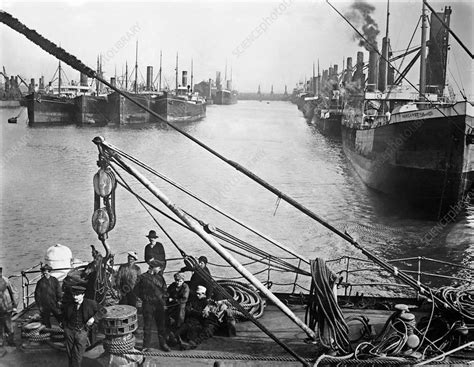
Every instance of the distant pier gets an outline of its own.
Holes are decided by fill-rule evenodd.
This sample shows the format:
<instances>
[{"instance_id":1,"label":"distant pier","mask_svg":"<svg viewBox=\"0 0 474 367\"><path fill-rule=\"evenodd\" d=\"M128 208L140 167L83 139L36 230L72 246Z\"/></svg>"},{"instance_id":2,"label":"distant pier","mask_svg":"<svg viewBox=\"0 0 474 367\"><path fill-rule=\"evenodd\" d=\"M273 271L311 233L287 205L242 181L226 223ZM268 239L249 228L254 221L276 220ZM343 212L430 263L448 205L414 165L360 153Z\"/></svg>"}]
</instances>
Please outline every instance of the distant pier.
<instances>
[{"instance_id":1,"label":"distant pier","mask_svg":"<svg viewBox=\"0 0 474 367\"><path fill-rule=\"evenodd\" d=\"M255 100L260 101L258 100L273 101L287 101L291 98L288 94L280 93L251 93L239 92L239 97L238 95L239 100Z\"/></svg>"}]
</instances>

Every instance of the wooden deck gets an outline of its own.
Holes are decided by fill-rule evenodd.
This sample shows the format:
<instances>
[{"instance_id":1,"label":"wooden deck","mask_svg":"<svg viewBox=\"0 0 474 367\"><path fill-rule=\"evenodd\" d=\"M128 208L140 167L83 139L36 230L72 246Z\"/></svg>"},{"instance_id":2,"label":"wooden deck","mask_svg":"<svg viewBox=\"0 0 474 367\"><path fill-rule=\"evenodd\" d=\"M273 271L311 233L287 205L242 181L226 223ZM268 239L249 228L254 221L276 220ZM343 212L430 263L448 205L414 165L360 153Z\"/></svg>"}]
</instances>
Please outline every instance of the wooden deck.
<instances>
[{"instance_id":1,"label":"wooden deck","mask_svg":"<svg viewBox=\"0 0 474 367\"><path fill-rule=\"evenodd\" d=\"M153 335L152 347L143 362L143 366L270 366L274 367L293 366L302 366L294 358L250 321L237 323L237 335L233 337L217 335L201 344L196 349L183 351L174 348L169 352L164 352L159 349L156 330ZM5 347L0 350L0 366L4 367L33 366L67 366L67 356L60 343L50 344L29 342L21 339L20 334L20 324L28 322L29 317L38 311L33 309L17 321L16 334L17 347ZM268 329L300 356L310 362L315 360L321 352L321 346L316 344L309 344L305 343L306 334L299 328L286 316L274 306L270 305L266 309L259 321ZM127 360L117 356L112 357L105 353L101 343L85 353L83 366L109 366L124 365ZM361 309L344 309L345 316L357 316L364 315L370 319L370 323L380 329L392 312L388 311ZM143 321L139 316L139 327L136 333L137 342L136 347L141 350L143 333ZM290 306L297 316L304 320L304 305ZM99 334L99 339L103 336Z\"/></svg>"}]
</instances>

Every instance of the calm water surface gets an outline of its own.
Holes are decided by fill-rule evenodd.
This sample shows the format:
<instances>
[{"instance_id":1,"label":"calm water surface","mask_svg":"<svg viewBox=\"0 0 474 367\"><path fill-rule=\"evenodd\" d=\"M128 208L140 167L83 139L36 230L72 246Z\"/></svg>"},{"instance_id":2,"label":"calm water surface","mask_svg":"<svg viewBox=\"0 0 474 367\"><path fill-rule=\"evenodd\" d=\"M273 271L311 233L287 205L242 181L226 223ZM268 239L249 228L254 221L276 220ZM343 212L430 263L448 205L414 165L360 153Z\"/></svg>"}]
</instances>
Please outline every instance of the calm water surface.
<instances>
[{"instance_id":1,"label":"calm water surface","mask_svg":"<svg viewBox=\"0 0 474 367\"><path fill-rule=\"evenodd\" d=\"M2 109L1 114L2 153L1 202L2 214L0 263L6 274L15 273L40 261L49 246L59 243L70 247L75 258L90 259L90 244L102 248L91 226L93 207L92 177L96 171L97 150L91 140L98 135L188 188L198 195L243 220L310 259L317 257L332 258L344 255L362 256L358 250L284 202L278 202L275 196L169 128L157 125L116 127L26 127L25 110L21 113L18 124L7 124L7 118L19 114L21 109ZM227 157L242 164L340 229L350 231L370 251L387 259L423 256L473 266L474 210L470 208L460 214L453 223L448 224L429 245L420 240L436 223L368 189L361 181L344 156L340 142L328 140L307 124L295 106L289 103L244 101L232 106L209 106L206 118L198 122L181 125L183 129ZM125 261L125 252L134 249L141 255L147 242L145 235L158 226L131 195L119 187L117 194L117 226L109 235L108 241L116 255L116 262ZM225 229L264 249L269 249L269 245L226 220L159 179L148 176L165 194L181 207L205 221ZM162 224L179 246L192 255L206 254L214 264L221 262L216 254L194 235L183 231L180 227L157 214L156 219ZM179 257L179 253L160 231L169 257ZM141 193L147 194L130 177L129 182ZM215 273L224 272L216 267Z\"/></svg>"}]
</instances>

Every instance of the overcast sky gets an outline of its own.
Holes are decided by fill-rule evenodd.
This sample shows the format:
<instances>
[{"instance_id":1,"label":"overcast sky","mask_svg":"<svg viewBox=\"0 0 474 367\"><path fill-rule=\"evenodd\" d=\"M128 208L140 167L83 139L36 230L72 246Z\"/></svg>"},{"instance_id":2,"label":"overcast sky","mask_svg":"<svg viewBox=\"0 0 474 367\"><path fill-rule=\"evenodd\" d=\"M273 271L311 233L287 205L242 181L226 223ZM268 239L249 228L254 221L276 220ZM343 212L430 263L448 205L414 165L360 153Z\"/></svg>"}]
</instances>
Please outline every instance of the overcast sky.
<instances>
[{"instance_id":1,"label":"overcast sky","mask_svg":"<svg viewBox=\"0 0 474 367\"><path fill-rule=\"evenodd\" d=\"M194 59L194 81L214 79L216 70L220 70L224 77L226 60L229 79L231 68L234 86L240 91L256 91L259 83L266 92L274 85L275 92L282 92L286 84L290 92L296 83L312 76L312 62L319 62L322 69L334 64L342 65L342 60L349 56L355 58L357 51L363 50L353 38L354 30L323 0L304 1L292 0L249 2L205 1L145 2L91 1L31 2L2 0L2 8L50 40L58 44L87 64L95 69L97 55L102 53L106 78L122 73L127 60L130 69L135 65L135 44L139 42L138 64L141 76L145 77L147 64L153 66L158 73L160 49L163 53L163 77L174 88L175 53L179 53L180 70L190 70L191 59ZM51 79L57 67L55 58L2 24L0 28L0 63L4 65L8 74L18 74L25 78L44 76L47 82ZM390 0L390 35L393 50L397 51L405 49L414 31L421 11L421 0ZM472 52L473 48L473 25L474 6L471 0L441 2L437 0L429 3L438 10L448 3L452 8L451 27ZM473 69L471 60L451 36L451 51L448 75L455 90L464 89L466 94L473 98L472 83ZM368 1L374 8L373 17L384 35L386 19L386 1ZM333 0L332 4L343 13L347 13L352 2ZM64 69L70 79L78 80L77 72L68 67ZM419 44L419 30L412 44Z\"/></svg>"}]
</instances>

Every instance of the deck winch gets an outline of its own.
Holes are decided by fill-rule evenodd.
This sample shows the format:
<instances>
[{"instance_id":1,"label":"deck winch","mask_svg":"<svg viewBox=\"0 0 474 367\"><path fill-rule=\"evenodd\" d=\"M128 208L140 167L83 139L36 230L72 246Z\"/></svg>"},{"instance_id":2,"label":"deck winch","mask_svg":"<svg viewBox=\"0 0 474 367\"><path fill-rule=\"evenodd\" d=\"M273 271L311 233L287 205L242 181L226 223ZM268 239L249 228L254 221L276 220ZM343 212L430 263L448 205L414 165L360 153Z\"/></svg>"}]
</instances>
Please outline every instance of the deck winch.
<instances>
[{"instance_id":1,"label":"deck winch","mask_svg":"<svg viewBox=\"0 0 474 367\"><path fill-rule=\"evenodd\" d=\"M103 342L104 350L108 353L112 355L114 359L124 359L123 364L116 360L115 363L121 365L131 361L141 363L143 357L139 354L127 355L127 352L138 352L134 349L136 340L133 332L137 330L138 326L137 308L127 305L113 305L101 309L99 326L100 330L105 336Z\"/></svg>"}]
</instances>

